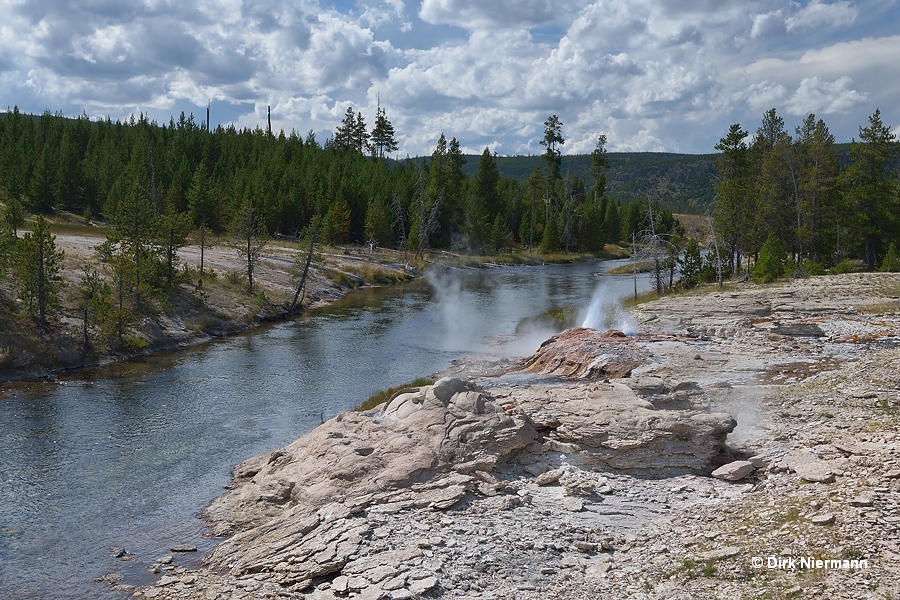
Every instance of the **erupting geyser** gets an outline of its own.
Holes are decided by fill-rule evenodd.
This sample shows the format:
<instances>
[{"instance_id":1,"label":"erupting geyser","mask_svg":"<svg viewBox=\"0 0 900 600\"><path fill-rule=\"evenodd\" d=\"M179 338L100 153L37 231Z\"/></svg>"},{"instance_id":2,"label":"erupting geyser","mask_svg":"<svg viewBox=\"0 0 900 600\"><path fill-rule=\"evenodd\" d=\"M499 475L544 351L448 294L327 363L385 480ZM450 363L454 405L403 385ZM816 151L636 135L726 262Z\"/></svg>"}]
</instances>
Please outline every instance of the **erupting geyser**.
<instances>
[{"instance_id":1,"label":"erupting geyser","mask_svg":"<svg viewBox=\"0 0 900 600\"><path fill-rule=\"evenodd\" d=\"M639 332L638 325L634 318L622 306L619 299L609 292L606 285L602 282L596 287L589 305L581 314L581 327L602 331L610 329L615 329L621 331L627 335L633 335Z\"/></svg>"}]
</instances>

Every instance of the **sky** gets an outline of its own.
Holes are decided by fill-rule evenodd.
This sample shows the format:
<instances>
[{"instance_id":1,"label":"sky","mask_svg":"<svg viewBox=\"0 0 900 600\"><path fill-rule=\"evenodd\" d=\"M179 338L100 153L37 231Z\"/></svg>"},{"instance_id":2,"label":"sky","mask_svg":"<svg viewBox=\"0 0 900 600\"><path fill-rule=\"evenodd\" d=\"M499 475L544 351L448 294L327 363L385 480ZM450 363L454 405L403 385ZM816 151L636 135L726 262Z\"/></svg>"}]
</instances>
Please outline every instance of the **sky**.
<instances>
[{"instance_id":1,"label":"sky","mask_svg":"<svg viewBox=\"0 0 900 600\"><path fill-rule=\"evenodd\" d=\"M754 134L765 111L775 108L791 133L810 112L823 120L839 142L857 138L876 108L895 134L900 124L900 0L190 0L0 0L0 99L4 109L17 105L22 112L123 119L142 113L162 124L183 112L203 123L210 105L212 126L265 127L268 106L275 131L315 132L320 144L333 134L349 106L361 113L371 129L379 104L395 128L400 157L431 154L441 133L456 138L465 152L480 154L486 147L500 155L540 154L546 118L555 114L562 121L563 154L590 153L601 134L607 136L607 150L709 153L735 122Z\"/></svg>"}]
</instances>

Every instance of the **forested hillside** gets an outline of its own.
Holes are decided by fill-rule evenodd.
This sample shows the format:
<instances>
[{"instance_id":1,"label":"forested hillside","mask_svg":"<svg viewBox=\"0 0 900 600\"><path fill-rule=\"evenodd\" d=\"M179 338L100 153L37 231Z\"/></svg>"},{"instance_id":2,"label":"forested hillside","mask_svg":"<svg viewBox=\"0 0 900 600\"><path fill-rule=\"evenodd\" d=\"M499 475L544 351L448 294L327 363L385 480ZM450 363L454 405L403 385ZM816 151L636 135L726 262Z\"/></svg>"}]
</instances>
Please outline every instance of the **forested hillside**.
<instances>
[{"instance_id":1,"label":"forested hillside","mask_svg":"<svg viewBox=\"0 0 900 600\"><path fill-rule=\"evenodd\" d=\"M295 235L311 223L319 223L321 239L328 243L373 243L419 251L432 247L494 252L524 247L553 251L595 251L640 229L647 204L630 182L641 170L632 168L623 178L621 197L609 193L604 180L619 178L601 142L593 155L577 158L577 168L569 169L557 146L563 142L560 122L548 130L549 146L529 164L529 174L505 174L499 168L498 159L488 149L479 157L464 157L456 140L440 136L430 157L390 161L384 156L397 149L392 125L381 109L370 132L361 114L350 109L332 137L321 143L314 135L221 127L211 131L185 114L162 126L141 116L125 122L56 115L23 115L15 108L0 117L0 197L14 215L24 212L47 215L61 210L117 224L134 218L135 211L185 220L193 228L204 226L220 233L232 231L251 215L265 233ZM666 176L669 187L675 187L695 176ZM667 200L667 193L652 195L652 201ZM657 160L643 169L653 171Z\"/></svg>"},{"instance_id":2,"label":"forested hillside","mask_svg":"<svg viewBox=\"0 0 900 600\"><path fill-rule=\"evenodd\" d=\"M404 248L419 254L432 247L491 253L529 247L545 252L596 251L649 228L662 235L674 228L671 212L706 213L713 204L716 232L730 252L729 265L736 269L742 256L756 256L770 233L796 258L828 265L846 258L865 258L870 269L876 267L898 235L897 143L876 112L869 127L860 128L860 142L838 147L822 121L810 116L792 138L773 108L752 140L737 124L720 142L717 155L607 153L603 135L590 155L562 156L563 128L556 114L547 119L539 156L498 157L487 147L479 157L462 155L458 140L440 135L431 156L394 161L385 157L397 149L393 127L380 107L370 131L362 115L350 108L332 137L322 143L314 135L219 127L211 131L184 114L162 126L141 116L125 122L56 115L23 115L16 108L0 116L0 198L6 206L4 222L14 235L25 213L46 214L63 211L107 221L120 229L139 223L158 234L160 227L187 231L203 228L240 237L248 228L261 235L293 235L313 225L322 241L333 244L358 243Z\"/></svg>"},{"instance_id":3,"label":"forested hillside","mask_svg":"<svg viewBox=\"0 0 900 600\"><path fill-rule=\"evenodd\" d=\"M650 198L676 213L704 214L711 204L715 194L713 185L716 178L714 164L715 154L691 155L667 153L608 152L609 168L606 184L608 195L619 200L643 200ZM526 156L497 157L498 169L503 175L525 181L534 168L542 166L542 157L536 155ZM589 174L591 155L567 155L562 157L562 172L585 177L589 186L592 182Z\"/></svg>"}]
</instances>

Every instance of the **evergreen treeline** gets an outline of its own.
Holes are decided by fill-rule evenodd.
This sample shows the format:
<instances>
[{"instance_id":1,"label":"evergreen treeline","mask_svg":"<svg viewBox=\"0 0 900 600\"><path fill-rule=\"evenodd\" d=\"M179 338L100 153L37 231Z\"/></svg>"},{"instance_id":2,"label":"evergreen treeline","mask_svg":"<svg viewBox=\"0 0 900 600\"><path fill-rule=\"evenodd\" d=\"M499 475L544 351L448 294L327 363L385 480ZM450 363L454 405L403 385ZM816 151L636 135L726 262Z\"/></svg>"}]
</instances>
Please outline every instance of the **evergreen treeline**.
<instances>
[{"instance_id":1,"label":"evergreen treeline","mask_svg":"<svg viewBox=\"0 0 900 600\"><path fill-rule=\"evenodd\" d=\"M659 203L675 213L704 214L711 205L715 194L713 184L717 174L714 165L715 154L695 155L647 152L608 152L609 166L606 185L608 195L620 201L645 201L647 197L656 199ZM535 167L541 166L543 162L541 155L526 156L502 156L497 158L498 168L501 174L524 182ZM579 174L589 187L594 183L589 175L591 154L570 154L562 157L561 172ZM464 170L469 174L473 174L478 157L467 156L469 160Z\"/></svg>"},{"instance_id":2,"label":"evergreen treeline","mask_svg":"<svg viewBox=\"0 0 900 600\"><path fill-rule=\"evenodd\" d=\"M715 148L721 152L715 163L720 176L716 185L717 199L714 205L715 231L726 247L728 267L740 272L742 257L758 258L764 269L779 268L814 272L849 259L862 259L870 271L882 264L892 245L900 241L900 184L897 161L900 149L895 136L882 121L879 109L869 117L868 126L860 126L859 139L850 144L849 153L843 161L837 151L834 138L823 121L811 114L790 134L774 108L765 113L760 127L748 143L748 132L735 123ZM765 278L783 273L769 273Z\"/></svg>"},{"instance_id":3,"label":"evergreen treeline","mask_svg":"<svg viewBox=\"0 0 900 600\"><path fill-rule=\"evenodd\" d=\"M604 180L609 164L602 137L591 159L588 180L560 171L558 147L565 143L558 118L548 133L543 167L536 167L524 183L499 173L496 157L487 148L479 158L473 175L468 175L458 141L441 135L431 156L423 159L389 160L384 157L397 149L392 125L381 107L370 132L362 115L350 108L332 138L320 144L311 131L307 136L220 126L211 131L185 114L161 126L143 116L126 121L91 120L85 115L72 119L48 113L38 116L24 115L15 108L0 117L0 190L11 210L43 214L66 211L118 225L140 207L144 218L165 214L194 228L206 227L217 233L231 233L249 209L256 217L263 233L295 235L317 217L321 223L321 240L327 244L370 243L419 251L427 247L494 252L522 246L545 251L595 251L630 235L635 210L609 199Z\"/></svg>"}]
</instances>

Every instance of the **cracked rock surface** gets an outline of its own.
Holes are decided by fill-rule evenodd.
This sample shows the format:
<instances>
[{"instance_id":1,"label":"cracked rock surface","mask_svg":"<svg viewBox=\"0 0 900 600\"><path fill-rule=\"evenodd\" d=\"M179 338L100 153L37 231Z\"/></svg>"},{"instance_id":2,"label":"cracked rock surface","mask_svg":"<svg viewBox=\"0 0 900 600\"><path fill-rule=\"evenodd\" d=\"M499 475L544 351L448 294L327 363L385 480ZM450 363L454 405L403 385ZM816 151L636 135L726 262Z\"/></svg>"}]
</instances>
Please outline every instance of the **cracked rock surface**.
<instances>
[{"instance_id":1,"label":"cracked rock surface","mask_svg":"<svg viewBox=\"0 0 900 600\"><path fill-rule=\"evenodd\" d=\"M763 287L748 285L698 296L663 298L635 310L644 334L626 339L584 330L566 331L541 347L557 357L536 370L534 356L499 376L464 378L461 371L430 386L406 390L371 412L341 414L291 445L237 466L232 488L206 511L215 533L229 536L206 560L210 568L188 569L172 564L154 586L128 589L138 598L501 598L534 600L546 598L887 598L900 596L900 301L900 276L887 274L855 274L795 281ZM600 369L614 355L628 362L627 377ZM709 476L725 464L728 479ZM803 557L812 558L812 567L799 566Z\"/></svg>"}]
</instances>

